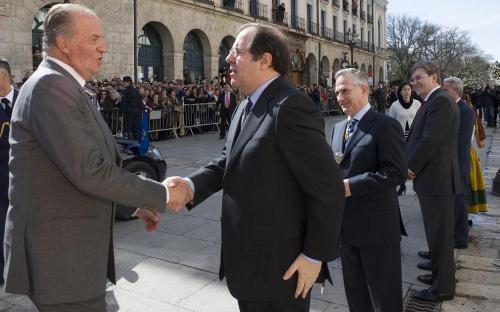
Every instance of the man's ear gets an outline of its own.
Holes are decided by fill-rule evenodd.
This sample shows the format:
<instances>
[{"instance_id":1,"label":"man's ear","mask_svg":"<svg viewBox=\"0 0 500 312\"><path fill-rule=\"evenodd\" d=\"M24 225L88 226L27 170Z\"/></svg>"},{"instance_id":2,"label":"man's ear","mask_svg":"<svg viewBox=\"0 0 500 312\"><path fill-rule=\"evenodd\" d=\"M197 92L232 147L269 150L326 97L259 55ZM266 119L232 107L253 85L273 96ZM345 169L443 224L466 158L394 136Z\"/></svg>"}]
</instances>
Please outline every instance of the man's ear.
<instances>
[{"instance_id":1,"label":"man's ear","mask_svg":"<svg viewBox=\"0 0 500 312\"><path fill-rule=\"evenodd\" d=\"M65 54L67 54L69 53L68 42L67 37L63 35L56 35L56 47Z\"/></svg>"},{"instance_id":2,"label":"man's ear","mask_svg":"<svg viewBox=\"0 0 500 312\"><path fill-rule=\"evenodd\" d=\"M261 57L260 61L261 63L261 69L273 68L272 67L272 59L273 57L271 53L265 52Z\"/></svg>"}]
</instances>

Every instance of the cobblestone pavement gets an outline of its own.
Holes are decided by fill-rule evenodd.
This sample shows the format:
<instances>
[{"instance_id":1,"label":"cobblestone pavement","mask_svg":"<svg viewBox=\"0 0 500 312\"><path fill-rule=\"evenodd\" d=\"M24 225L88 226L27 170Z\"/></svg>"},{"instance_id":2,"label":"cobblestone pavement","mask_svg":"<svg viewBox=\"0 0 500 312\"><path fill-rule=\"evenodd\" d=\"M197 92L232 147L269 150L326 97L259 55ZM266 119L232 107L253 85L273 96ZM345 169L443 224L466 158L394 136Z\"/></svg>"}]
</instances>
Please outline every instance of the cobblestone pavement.
<instances>
[{"instance_id":1,"label":"cobblestone pavement","mask_svg":"<svg viewBox=\"0 0 500 312\"><path fill-rule=\"evenodd\" d=\"M139 221L117 222L114 229L116 262L118 283L107 290L108 311L153 312L188 311L211 312L238 311L236 300L231 297L224 282L220 282L217 277L220 247L220 226L219 222L221 194L217 193L191 212L185 211L178 215L167 212L163 217L158 232L148 234ZM457 252L457 298L442 305L442 311L500 311L500 268L498 263L500 244L500 198L488 194L490 209L488 213L482 216L483 224L472 227L470 248ZM176 140L169 140L155 143L166 157L169 165L168 175L187 175L219 154L223 143L215 132ZM409 236L401 241L403 277L402 290L405 295L412 290L423 289L423 285L416 280L416 275L424 273L415 267L419 260L417 251L426 248L426 244L419 204L409 182L407 195L400 197L401 211ZM334 286L328 285L322 295L316 286L312 293L312 312L348 311L343 284L340 260L329 263L333 274ZM500 135L488 129L488 146L480 152L489 191L492 178L500 166ZM0 311L18 312L25 311L36 311L26 297L8 294L0 290ZM326 134L330 133L332 126L341 117L329 117L326 121ZM487 162L485 155L489 151Z\"/></svg>"}]
</instances>

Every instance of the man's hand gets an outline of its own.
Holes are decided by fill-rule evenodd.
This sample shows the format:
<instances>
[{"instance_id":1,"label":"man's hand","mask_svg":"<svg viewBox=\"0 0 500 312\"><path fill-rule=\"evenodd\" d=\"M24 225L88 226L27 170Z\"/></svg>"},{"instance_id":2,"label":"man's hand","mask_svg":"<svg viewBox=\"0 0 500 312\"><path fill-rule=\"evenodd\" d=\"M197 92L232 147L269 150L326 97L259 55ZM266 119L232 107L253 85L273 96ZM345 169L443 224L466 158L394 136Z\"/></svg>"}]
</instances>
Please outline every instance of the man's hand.
<instances>
[{"instance_id":1,"label":"man's hand","mask_svg":"<svg viewBox=\"0 0 500 312\"><path fill-rule=\"evenodd\" d=\"M408 180L415 180L416 176L416 174L409 170L408 171Z\"/></svg>"},{"instance_id":2,"label":"man's hand","mask_svg":"<svg viewBox=\"0 0 500 312\"><path fill-rule=\"evenodd\" d=\"M295 272L298 272L298 278L297 287L295 293L295 298L298 298L302 293L302 298L305 299L308 292L318 277L319 273L321 269L322 263L314 263L309 260L305 258L303 254L300 254L292 264L287 271L283 277L284 280L287 280L291 278Z\"/></svg>"},{"instance_id":3,"label":"man's hand","mask_svg":"<svg viewBox=\"0 0 500 312\"><path fill-rule=\"evenodd\" d=\"M151 232L155 231L158 225L160 220L160 216L158 212L149 209L139 208L136 213L135 216L142 219L145 223L146 227L147 232Z\"/></svg>"},{"instance_id":4,"label":"man's hand","mask_svg":"<svg viewBox=\"0 0 500 312\"><path fill-rule=\"evenodd\" d=\"M181 177L173 176L166 179L163 183L167 189L168 193L168 198L167 207L177 213L189 202L193 200L194 194L190 186L188 181Z\"/></svg>"}]
</instances>

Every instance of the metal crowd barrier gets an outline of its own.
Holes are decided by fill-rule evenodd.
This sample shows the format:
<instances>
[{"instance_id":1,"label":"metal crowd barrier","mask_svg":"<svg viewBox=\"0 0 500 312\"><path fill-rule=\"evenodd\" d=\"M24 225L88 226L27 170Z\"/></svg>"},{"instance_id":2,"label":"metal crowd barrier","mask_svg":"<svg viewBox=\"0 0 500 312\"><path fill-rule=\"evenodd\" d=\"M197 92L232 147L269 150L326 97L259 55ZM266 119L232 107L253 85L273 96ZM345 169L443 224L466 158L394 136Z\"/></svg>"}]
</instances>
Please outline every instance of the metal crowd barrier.
<instances>
[{"instance_id":1,"label":"metal crowd barrier","mask_svg":"<svg viewBox=\"0 0 500 312\"><path fill-rule=\"evenodd\" d=\"M215 127L220 132L219 126L220 122L220 116L216 110L216 103L214 102L211 103L184 104L184 127L194 136L193 128L212 130Z\"/></svg>"},{"instance_id":2,"label":"metal crowd barrier","mask_svg":"<svg viewBox=\"0 0 500 312\"><path fill-rule=\"evenodd\" d=\"M326 117L331 115L342 114L342 111L334 98L330 97L327 101L322 101L321 104L321 113Z\"/></svg>"},{"instance_id":3,"label":"metal crowd barrier","mask_svg":"<svg viewBox=\"0 0 500 312\"><path fill-rule=\"evenodd\" d=\"M170 108L162 108L164 109L154 110L150 111L149 132L152 137L158 137L159 133L169 131L173 133L176 138L178 138L178 130L182 130L183 123L181 122L183 113L173 110Z\"/></svg>"}]
</instances>

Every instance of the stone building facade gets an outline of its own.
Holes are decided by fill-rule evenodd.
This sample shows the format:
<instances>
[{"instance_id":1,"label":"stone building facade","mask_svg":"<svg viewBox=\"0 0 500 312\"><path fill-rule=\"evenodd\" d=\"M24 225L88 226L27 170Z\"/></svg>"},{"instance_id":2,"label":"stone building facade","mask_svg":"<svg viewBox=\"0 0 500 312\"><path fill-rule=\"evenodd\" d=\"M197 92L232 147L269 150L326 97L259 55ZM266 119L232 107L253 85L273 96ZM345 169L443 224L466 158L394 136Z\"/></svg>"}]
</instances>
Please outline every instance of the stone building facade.
<instances>
[{"instance_id":1,"label":"stone building facade","mask_svg":"<svg viewBox=\"0 0 500 312\"><path fill-rule=\"evenodd\" d=\"M387 0L143 0L91 0L69 1L83 4L95 10L102 21L108 49L99 79L136 74L138 78L166 80L181 79L195 79L201 76L210 78L216 75L224 64L224 59L235 40L235 34L241 25L248 22L270 23L282 29L290 40L292 67L289 77L295 84L308 84L331 81L333 74L343 66L354 66L366 72L374 83L386 79L385 27ZM0 0L0 56L9 59L17 82L40 61L42 26L44 16L51 5L64 1L42 0ZM358 35L349 42L346 34L354 32ZM134 41L134 16L136 16L136 28L137 37ZM280 3L284 3L285 11L278 9ZM351 46L353 51L353 64L351 64Z\"/></svg>"}]
</instances>

